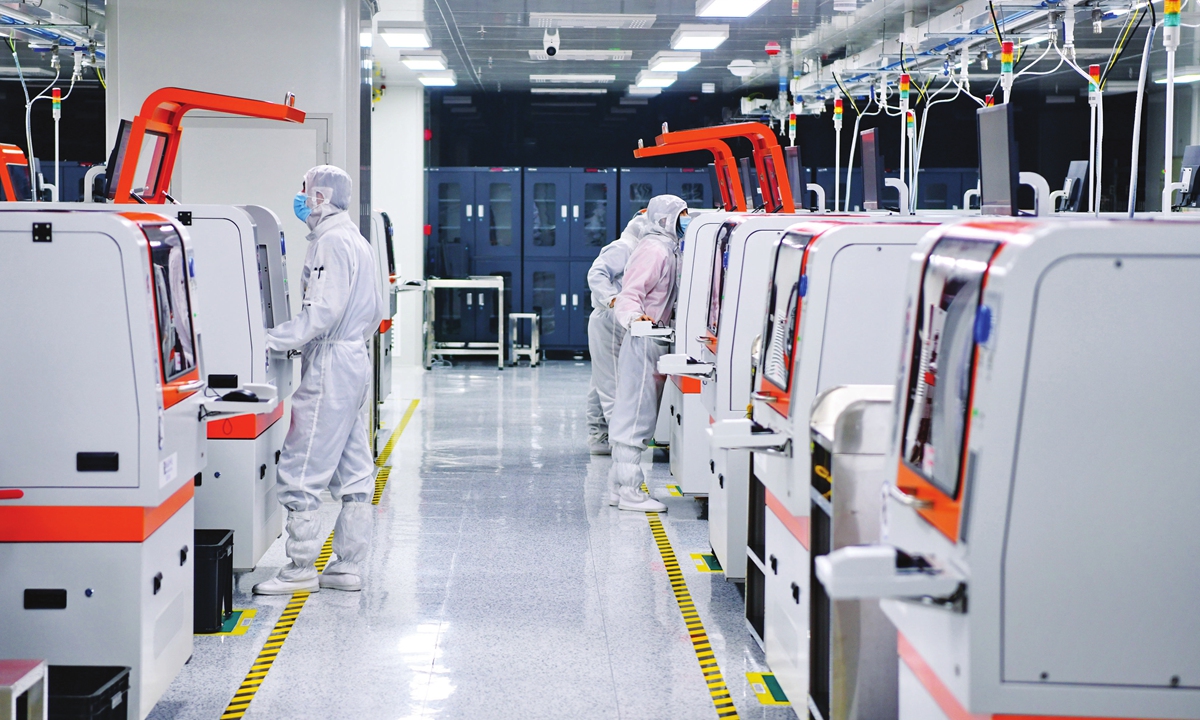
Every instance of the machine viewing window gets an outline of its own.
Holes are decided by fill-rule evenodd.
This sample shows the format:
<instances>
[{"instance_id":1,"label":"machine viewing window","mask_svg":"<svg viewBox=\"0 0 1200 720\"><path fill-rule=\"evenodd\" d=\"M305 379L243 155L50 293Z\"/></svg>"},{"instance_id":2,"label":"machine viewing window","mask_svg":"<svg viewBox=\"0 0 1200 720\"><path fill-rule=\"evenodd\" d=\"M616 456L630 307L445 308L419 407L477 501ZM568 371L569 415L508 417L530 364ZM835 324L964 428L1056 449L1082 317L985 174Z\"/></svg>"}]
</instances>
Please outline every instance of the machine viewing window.
<instances>
[{"instance_id":1,"label":"machine viewing window","mask_svg":"<svg viewBox=\"0 0 1200 720\"><path fill-rule=\"evenodd\" d=\"M799 296L801 272L805 249L811 239L811 235L787 233L777 244L767 311L766 326L763 333L764 340L760 363L763 377L785 392L790 390L790 378L793 368L793 358L796 332L801 300Z\"/></svg>"},{"instance_id":2,"label":"machine viewing window","mask_svg":"<svg viewBox=\"0 0 1200 720\"><path fill-rule=\"evenodd\" d=\"M492 246L511 246L513 242L512 207L512 184L507 182L490 183L489 192L489 241Z\"/></svg>"},{"instance_id":3,"label":"machine viewing window","mask_svg":"<svg viewBox=\"0 0 1200 720\"><path fill-rule=\"evenodd\" d=\"M14 191L14 197L9 199L11 201L29 201L33 200L33 191L29 165L11 164L7 164L8 175Z\"/></svg>"},{"instance_id":4,"label":"machine viewing window","mask_svg":"<svg viewBox=\"0 0 1200 720\"><path fill-rule=\"evenodd\" d=\"M188 373L196 367L192 321L185 256L181 238L171 224L142 227L149 244L152 266L155 307L164 381L169 382Z\"/></svg>"},{"instance_id":5,"label":"machine viewing window","mask_svg":"<svg viewBox=\"0 0 1200 720\"><path fill-rule=\"evenodd\" d=\"M602 183L587 183L584 187L584 228L587 244L592 247L604 247L610 240L607 225L608 187Z\"/></svg>"},{"instance_id":6,"label":"machine viewing window","mask_svg":"<svg viewBox=\"0 0 1200 720\"><path fill-rule=\"evenodd\" d=\"M439 243L448 244L460 243L462 234L461 217L462 210L461 191L461 185L456 182L443 182L438 184L437 192L438 198L438 221Z\"/></svg>"},{"instance_id":7,"label":"machine viewing window","mask_svg":"<svg viewBox=\"0 0 1200 720\"><path fill-rule=\"evenodd\" d=\"M170 178L161 178L169 138L166 134L147 131L142 138L142 146L139 155L137 172L134 179L140 177L145 178L145 185L140 188L133 187L133 191L143 197L152 197L158 192L160 184L169 184Z\"/></svg>"},{"instance_id":8,"label":"machine viewing window","mask_svg":"<svg viewBox=\"0 0 1200 720\"><path fill-rule=\"evenodd\" d=\"M105 186L105 196L111 202L115 197L116 189L125 158L132 127L132 122L128 120L121 120L115 144L111 153L106 167Z\"/></svg>"},{"instance_id":9,"label":"machine viewing window","mask_svg":"<svg viewBox=\"0 0 1200 720\"><path fill-rule=\"evenodd\" d=\"M712 273L710 285L708 318L707 325L709 333L718 338L720 314L723 297L725 280L728 268L730 238L734 229L739 225L741 221L731 219L723 223L717 234L713 252Z\"/></svg>"},{"instance_id":10,"label":"machine viewing window","mask_svg":"<svg viewBox=\"0 0 1200 720\"><path fill-rule=\"evenodd\" d=\"M927 259L918 302L913 350L907 386L907 408L904 421L903 458L912 468L951 499L958 496L975 357L975 325L983 279L998 243L969 241L946 238L937 243Z\"/></svg>"},{"instance_id":11,"label":"machine viewing window","mask_svg":"<svg viewBox=\"0 0 1200 720\"><path fill-rule=\"evenodd\" d=\"M385 232L386 248L389 276L396 276L394 245L394 227L387 213L381 211L381 216L384 224Z\"/></svg>"},{"instance_id":12,"label":"machine viewing window","mask_svg":"<svg viewBox=\"0 0 1200 720\"><path fill-rule=\"evenodd\" d=\"M556 184L549 182L534 183L532 228L533 232L533 245L540 247L552 247L556 245L557 212Z\"/></svg>"}]
</instances>

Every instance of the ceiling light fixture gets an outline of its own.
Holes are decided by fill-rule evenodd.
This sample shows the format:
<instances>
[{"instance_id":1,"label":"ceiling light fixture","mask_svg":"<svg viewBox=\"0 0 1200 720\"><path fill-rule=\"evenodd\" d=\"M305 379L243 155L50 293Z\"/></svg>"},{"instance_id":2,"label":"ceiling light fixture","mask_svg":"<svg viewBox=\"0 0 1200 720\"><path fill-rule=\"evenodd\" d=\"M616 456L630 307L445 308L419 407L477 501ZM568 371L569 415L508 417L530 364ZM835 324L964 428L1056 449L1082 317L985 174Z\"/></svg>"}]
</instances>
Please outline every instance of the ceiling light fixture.
<instances>
[{"instance_id":1,"label":"ceiling light fixture","mask_svg":"<svg viewBox=\"0 0 1200 720\"><path fill-rule=\"evenodd\" d=\"M410 22L400 22L396 21L388 22L382 21L378 23L377 32L389 47L400 48L424 49L430 47L431 43L428 31L422 23Z\"/></svg>"},{"instance_id":2,"label":"ceiling light fixture","mask_svg":"<svg viewBox=\"0 0 1200 720\"><path fill-rule=\"evenodd\" d=\"M685 72L699 64L701 57L699 52L684 52L662 51L655 54L649 62L648 67L651 72Z\"/></svg>"},{"instance_id":3,"label":"ceiling light fixture","mask_svg":"<svg viewBox=\"0 0 1200 720\"><path fill-rule=\"evenodd\" d=\"M607 93L607 89L603 88L561 88L557 87L543 88L530 88L531 94L548 95L552 94L559 95L603 95Z\"/></svg>"},{"instance_id":4,"label":"ceiling light fixture","mask_svg":"<svg viewBox=\"0 0 1200 720\"><path fill-rule=\"evenodd\" d=\"M627 96L642 97L651 97L659 95L662 91L662 87L643 87L636 85L629 85L627 91Z\"/></svg>"},{"instance_id":5,"label":"ceiling light fixture","mask_svg":"<svg viewBox=\"0 0 1200 720\"><path fill-rule=\"evenodd\" d=\"M456 86L457 82L456 76L453 70L449 70L444 72L425 73L419 76L419 80L425 87L451 87Z\"/></svg>"},{"instance_id":6,"label":"ceiling light fixture","mask_svg":"<svg viewBox=\"0 0 1200 720\"><path fill-rule=\"evenodd\" d=\"M672 36L670 45L673 50L711 50L717 48L728 39L729 29L728 24L680 24Z\"/></svg>"},{"instance_id":7,"label":"ceiling light fixture","mask_svg":"<svg viewBox=\"0 0 1200 720\"><path fill-rule=\"evenodd\" d=\"M409 69L415 71L444 71L448 69L447 61L444 55L441 51L428 51L430 52L412 53L405 53L401 55L401 62Z\"/></svg>"},{"instance_id":8,"label":"ceiling light fixture","mask_svg":"<svg viewBox=\"0 0 1200 720\"><path fill-rule=\"evenodd\" d=\"M677 73L654 72L647 70L643 70L636 75L635 85L640 88L663 88L668 87L677 81Z\"/></svg>"},{"instance_id":9,"label":"ceiling light fixture","mask_svg":"<svg viewBox=\"0 0 1200 720\"><path fill-rule=\"evenodd\" d=\"M1175 75L1174 80L1175 84L1187 84L1200 82L1200 70L1188 68L1191 71L1180 73ZM1165 85L1167 81L1165 77L1154 80L1155 84Z\"/></svg>"},{"instance_id":10,"label":"ceiling light fixture","mask_svg":"<svg viewBox=\"0 0 1200 720\"><path fill-rule=\"evenodd\" d=\"M748 17L765 5L768 0L696 0L696 17Z\"/></svg>"},{"instance_id":11,"label":"ceiling light fixture","mask_svg":"<svg viewBox=\"0 0 1200 720\"><path fill-rule=\"evenodd\" d=\"M531 74L529 77L530 82L535 83L607 83L615 81L615 75L609 74Z\"/></svg>"},{"instance_id":12,"label":"ceiling light fixture","mask_svg":"<svg viewBox=\"0 0 1200 720\"><path fill-rule=\"evenodd\" d=\"M746 78L755 73L756 69L753 61L745 59L735 59L728 64L727 69L734 75L740 78Z\"/></svg>"},{"instance_id":13,"label":"ceiling light fixture","mask_svg":"<svg viewBox=\"0 0 1200 720\"><path fill-rule=\"evenodd\" d=\"M529 27L545 28L614 29L644 29L652 27L658 17L652 14L589 13L529 12Z\"/></svg>"},{"instance_id":14,"label":"ceiling light fixture","mask_svg":"<svg viewBox=\"0 0 1200 720\"><path fill-rule=\"evenodd\" d=\"M555 60L596 61L598 62L617 61L627 61L632 59L632 50L600 50L564 49L560 48L553 58ZM545 61L551 59L544 49L532 49L528 51L531 60Z\"/></svg>"}]
</instances>

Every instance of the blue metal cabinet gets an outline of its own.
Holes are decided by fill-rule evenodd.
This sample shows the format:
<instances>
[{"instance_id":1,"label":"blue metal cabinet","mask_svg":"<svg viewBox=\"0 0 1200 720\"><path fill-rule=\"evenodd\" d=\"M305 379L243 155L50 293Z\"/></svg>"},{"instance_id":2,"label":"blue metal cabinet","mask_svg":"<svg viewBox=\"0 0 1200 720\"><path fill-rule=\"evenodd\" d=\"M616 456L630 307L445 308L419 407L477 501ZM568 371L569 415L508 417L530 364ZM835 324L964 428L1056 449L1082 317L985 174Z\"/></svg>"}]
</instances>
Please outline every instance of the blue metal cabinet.
<instances>
[{"instance_id":1,"label":"blue metal cabinet","mask_svg":"<svg viewBox=\"0 0 1200 720\"><path fill-rule=\"evenodd\" d=\"M571 212L570 257L589 260L597 256L601 248L618 237L620 233L617 223L617 169L588 169L571 173Z\"/></svg>"},{"instance_id":2,"label":"blue metal cabinet","mask_svg":"<svg viewBox=\"0 0 1200 720\"><path fill-rule=\"evenodd\" d=\"M526 168L524 175L523 224L524 228L523 251L525 257L536 258L567 257L570 253L570 224L569 213L571 201L571 170L563 168L553 169Z\"/></svg>"},{"instance_id":3,"label":"blue metal cabinet","mask_svg":"<svg viewBox=\"0 0 1200 720\"><path fill-rule=\"evenodd\" d=\"M475 258L493 257L510 258L520 258L522 250L522 188L520 168L490 168L476 171L474 179L474 204L473 221L475 234L473 246Z\"/></svg>"},{"instance_id":4,"label":"blue metal cabinet","mask_svg":"<svg viewBox=\"0 0 1200 720\"><path fill-rule=\"evenodd\" d=\"M651 198L667 192L667 170L662 168L622 168L619 172L619 210L620 226L617 235L623 230L636 213L646 208Z\"/></svg>"},{"instance_id":5,"label":"blue metal cabinet","mask_svg":"<svg viewBox=\"0 0 1200 720\"><path fill-rule=\"evenodd\" d=\"M474 205L475 191L475 170L468 168L428 169L427 174L427 223L430 227L430 233L427 238L426 267L427 275L448 278L467 277L471 272L470 263L471 247L475 239Z\"/></svg>"},{"instance_id":6,"label":"blue metal cabinet","mask_svg":"<svg viewBox=\"0 0 1200 720\"><path fill-rule=\"evenodd\" d=\"M475 300L476 324L476 341L495 341L499 322L506 322L509 312L521 312L522 297L522 282L521 263L519 259L504 259L478 258L476 262L476 275L502 276L505 282L503 315L499 315L495 291L477 292ZM505 325L505 332L509 331Z\"/></svg>"},{"instance_id":7,"label":"blue metal cabinet","mask_svg":"<svg viewBox=\"0 0 1200 720\"><path fill-rule=\"evenodd\" d=\"M524 281L523 286L525 311L540 314L540 337L542 347L552 349L571 348L569 299L570 293L569 261L543 260L527 260L524 264Z\"/></svg>"},{"instance_id":8,"label":"blue metal cabinet","mask_svg":"<svg viewBox=\"0 0 1200 720\"><path fill-rule=\"evenodd\" d=\"M571 346L580 350L588 348L588 324L593 307L591 296L587 281L587 275L592 263L584 261L572 261L569 268L570 276L570 292L569 303L570 325L569 337Z\"/></svg>"},{"instance_id":9,"label":"blue metal cabinet","mask_svg":"<svg viewBox=\"0 0 1200 720\"><path fill-rule=\"evenodd\" d=\"M668 170L666 175L667 187L666 192L678 196L686 202L690 208L709 208L713 207L712 191L710 185L711 181L707 168L694 169L688 168Z\"/></svg>"}]
</instances>

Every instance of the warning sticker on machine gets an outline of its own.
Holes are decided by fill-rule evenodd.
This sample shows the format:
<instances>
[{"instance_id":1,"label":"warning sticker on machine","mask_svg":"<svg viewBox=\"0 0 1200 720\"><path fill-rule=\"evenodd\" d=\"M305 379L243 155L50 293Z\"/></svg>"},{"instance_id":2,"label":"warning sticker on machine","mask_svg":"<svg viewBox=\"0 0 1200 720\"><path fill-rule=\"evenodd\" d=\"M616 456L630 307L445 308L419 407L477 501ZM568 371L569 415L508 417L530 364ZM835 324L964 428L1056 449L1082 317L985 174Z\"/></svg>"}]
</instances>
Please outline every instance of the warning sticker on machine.
<instances>
[{"instance_id":1,"label":"warning sticker on machine","mask_svg":"<svg viewBox=\"0 0 1200 720\"><path fill-rule=\"evenodd\" d=\"M160 468L160 487L166 486L177 478L177 453L173 453L161 461Z\"/></svg>"}]
</instances>

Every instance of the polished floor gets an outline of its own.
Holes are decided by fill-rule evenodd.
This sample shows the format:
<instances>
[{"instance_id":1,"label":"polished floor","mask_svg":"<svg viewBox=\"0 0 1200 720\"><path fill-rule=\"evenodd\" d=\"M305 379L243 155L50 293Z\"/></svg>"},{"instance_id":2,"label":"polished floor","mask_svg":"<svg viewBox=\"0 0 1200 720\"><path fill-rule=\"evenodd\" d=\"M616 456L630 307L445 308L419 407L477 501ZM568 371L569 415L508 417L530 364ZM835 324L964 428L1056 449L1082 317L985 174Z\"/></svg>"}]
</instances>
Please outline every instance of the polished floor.
<instances>
[{"instance_id":1,"label":"polished floor","mask_svg":"<svg viewBox=\"0 0 1200 720\"><path fill-rule=\"evenodd\" d=\"M361 594L325 590L310 597L246 712L245 718L387 718L391 720L494 718L709 718L718 717L645 514L618 511L601 502L610 459L587 455L583 406L589 369L586 363L564 361L498 371L486 363L398 372L383 420L392 429L415 398L419 403L390 458L391 474L377 511L369 573ZM741 718L794 718L792 708L759 704L745 673L765 670L762 653L744 628L742 596L720 574L698 573L689 555L708 551L707 527L694 500L674 497L662 521ZM237 577L235 608L257 608L257 615L245 636L196 636L194 656L151 714L152 719L219 719L238 689L289 599L252 597L250 586L273 575L285 559L278 540L254 572ZM646 465L650 488L662 496L670 476L665 464ZM328 531L332 529L337 507L329 502L322 511Z\"/></svg>"}]
</instances>

